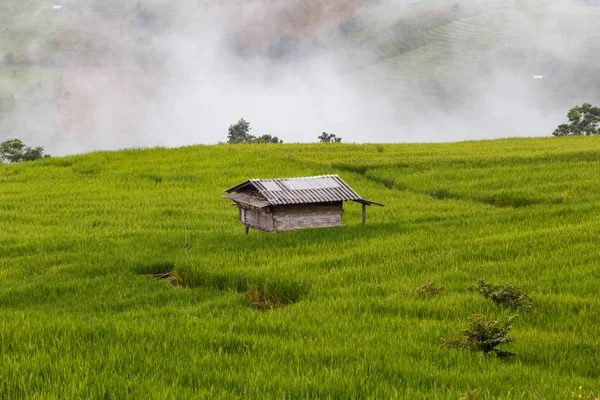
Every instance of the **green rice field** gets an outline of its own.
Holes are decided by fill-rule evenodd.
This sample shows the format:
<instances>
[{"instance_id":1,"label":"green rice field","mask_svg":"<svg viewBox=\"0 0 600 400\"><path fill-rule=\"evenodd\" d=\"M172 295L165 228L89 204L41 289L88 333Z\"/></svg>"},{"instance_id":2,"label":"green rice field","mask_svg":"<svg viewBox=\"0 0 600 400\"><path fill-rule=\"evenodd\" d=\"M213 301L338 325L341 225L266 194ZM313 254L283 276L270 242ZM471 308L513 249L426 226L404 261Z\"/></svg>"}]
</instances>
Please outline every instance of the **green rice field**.
<instances>
[{"instance_id":1,"label":"green rice field","mask_svg":"<svg viewBox=\"0 0 600 400\"><path fill-rule=\"evenodd\" d=\"M248 145L191 146L177 149L156 148L101 152L0 166L0 399L188 398L457 399L467 390L479 388L483 399L544 399L597 398L600 394L600 293L600 207L600 137L512 139L441 144L381 145L370 144ZM269 234L251 230L246 236L233 203L221 198L224 190L250 178L291 177L337 173L362 196L386 205L368 208L367 226L362 226L360 204L345 203L344 227ZM441 338L460 337L470 315L477 313L498 321L516 315L510 334L516 341L501 347L518 354L509 358L442 347ZM498 284L511 283L523 289L534 302L528 312L504 308L467 289L481 279ZM446 288L443 295L422 295L416 289L431 281ZM170 272L171 282L147 276Z\"/></svg>"}]
</instances>

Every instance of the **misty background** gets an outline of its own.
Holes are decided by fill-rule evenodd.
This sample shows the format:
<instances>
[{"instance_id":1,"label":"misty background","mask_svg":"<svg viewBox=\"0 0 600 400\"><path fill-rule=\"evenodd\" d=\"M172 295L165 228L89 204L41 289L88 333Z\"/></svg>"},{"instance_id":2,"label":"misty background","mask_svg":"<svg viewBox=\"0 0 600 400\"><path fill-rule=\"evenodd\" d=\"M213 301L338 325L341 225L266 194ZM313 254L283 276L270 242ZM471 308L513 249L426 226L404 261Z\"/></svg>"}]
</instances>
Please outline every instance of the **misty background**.
<instances>
[{"instance_id":1,"label":"misty background","mask_svg":"<svg viewBox=\"0 0 600 400\"><path fill-rule=\"evenodd\" d=\"M43 0L6 0L0 7L0 142L16 136L32 146L42 145L53 156L101 149L219 143L227 141L227 128L242 117L251 123L253 135L271 134L288 142L315 142L323 131L335 134L346 142L437 142L508 137L547 136L565 119L568 109L583 102L598 103L600 72L595 63L600 51L600 8L596 1L474 0L349 0L345 1L289 0L189 0L174 2L163 0L73 0L50 2Z\"/></svg>"}]
</instances>

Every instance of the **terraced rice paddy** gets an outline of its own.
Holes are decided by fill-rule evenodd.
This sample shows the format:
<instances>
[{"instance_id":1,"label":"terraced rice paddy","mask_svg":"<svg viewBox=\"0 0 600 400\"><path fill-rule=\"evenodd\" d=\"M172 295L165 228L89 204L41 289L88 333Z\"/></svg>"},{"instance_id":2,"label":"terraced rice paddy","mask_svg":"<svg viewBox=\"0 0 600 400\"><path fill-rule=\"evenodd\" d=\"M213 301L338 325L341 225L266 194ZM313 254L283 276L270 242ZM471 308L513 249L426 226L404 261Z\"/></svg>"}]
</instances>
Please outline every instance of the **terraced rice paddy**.
<instances>
[{"instance_id":1,"label":"terraced rice paddy","mask_svg":"<svg viewBox=\"0 0 600 400\"><path fill-rule=\"evenodd\" d=\"M0 137L4 137L17 133L34 132L38 134L41 140L55 135L54 123L57 107L55 102L61 89L62 79L62 68L38 65L16 65L8 64L3 60L7 54L11 54L16 61L27 55L31 49L43 42L50 36L62 30L72 22L69 13L53 14L51 2L30 0L18 1L10 0L0 5L0 56L2 60L0 64ZM38 121L32 121L30 115L37 115Z\"/></svg>"},{"instance_id":2,"label":"terraced rice paddy","mask_svg":"<svg viewBox=\"0 0 600 400\"><path fill-rule=\"evenodd\" d=\"M428 398L455 399L468 388L482 388L482 398L510 399L538 397L549 399L571 398L571 393L599 396L598 294L600 214L598 210L600 141L593 138L524 139L421 145L232 145L102 152L0 167L0 398ZM248 178L300 176L337 173L364 197L385 203L385 208L369 208L367 226L361 226L360 205L346 204L345 227L271 234L252 231L246 237L235 207L221 197L223 190ZM494 320L518 315L511 333L516 342L504 347L519 354L509 359L440 347L440 337L458 337L473 312ZM505 309L466 289L480 280L518 285L534 299L529 312ZM421 296L416 289L430 280L447 288L443 296ZM254 303L263 296L286 300L279 308ZM176 285L146 276L172 271Z\"/></svg>"},{"instance_id":3,"label":"terraced rice paddy","mask_svg":"<svg viewBox=\"0 0 600 400\"><path fill-rule=\"evenodd\" d=\"M570 107L585 101L594 103L597 99L599 76L595 63L600 51L597 24L600 7L552 2L534 2L518 9L512 2L496 1L481 2L471 1L462 2L458 9L470 16L418 33L414 38L410 34L394 37L393 30L403 28L398 22L453 8L448 1L426 0L418 3L384 1L367 9L364 14L343 25L344 34L322 39L324 46L343 54L359 52L346 67L345 82L366 98L381 99L382 107L390 109L390 119L401 124L428 108L466 120L479 118L476 105L486 103L481 98L487 96L493 98L486 107L494 108L498 99L514 106L515 110L536 108L540 115L563 115ZM143 47L151 40L136 31L136 1L103 1L86 4L67 1L62 11L53 13L51 2L10 0L0 5L3 20L0 47L3 56L10 52L20 61L30 57L36 64L0 65L0 131L5 137L20 136L58 139L59 131L56 126L59 94L63 88L63 68L73 65L114 66L129 68L145 68L142 63L158 55ZM161 17L158 25L185 24L196 20L202 13L195 3L187 7L159 0L141 2L139 7ZM559 117L553 117L551 121L538 129L515 127L502 136L513 136L549 134L559 122ZM106 25L106 30L97 37L83 28L98 25L89 21L92 14ZM393 39L381 42L377 35L389 29ZM48 65L53 52L59 53L59 65ZM499 118L507 119L516 111L511 109ZM26 121L34 114L38 122L34 125ZM150 78L155 82L161 82L161 74ZM544 80L532 80L534 75L544 75ZM371 51L378 56L373 61ZM490 3L489 9L480 6Z\"/></svg>"},{"instance_id":4,"label":"terraced rice paddy","mask_svg":"<svg viewBox=\"0 0 600 400\"><path fill-rule=\"evenodd\" d=\"M450 96L466 86L483 86L494 78L494 73L510 73L513 80L521 81L530 89L533 75L545 75L546 80L532 88L541 102L548 95L567 97L577 102L575 92L588 91L590 84L596 89L597 76L587 70L587 65L592 65L600 52L598 32L594 27L600 15L600 7L580 6L538 5L521 9L513 7L495 9L434 28L429 31L430 43L358 71L348 79L352 82L359 82L364 88L377 89L391 96L400 104L423 99L433 105ZM567 81L578 88L570 91Z\"/></svg>"}]
</instances>

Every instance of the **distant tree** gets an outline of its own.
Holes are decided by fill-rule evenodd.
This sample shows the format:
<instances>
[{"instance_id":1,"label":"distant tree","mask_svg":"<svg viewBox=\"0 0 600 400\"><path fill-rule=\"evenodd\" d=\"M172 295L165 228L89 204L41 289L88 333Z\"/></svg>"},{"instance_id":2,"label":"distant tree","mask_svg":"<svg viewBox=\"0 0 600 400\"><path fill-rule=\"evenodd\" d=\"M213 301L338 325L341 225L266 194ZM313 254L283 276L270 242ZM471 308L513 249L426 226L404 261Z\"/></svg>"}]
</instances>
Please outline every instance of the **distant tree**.
<instances>
[{"instance_id":1,"label":"distant tree","mask_svg":"<svg viewBox=\"0 0 600 400\"><path fill-rule=\"evenodd\" d=\"M567 117L570 123L559 125L552 134L554 136L587 136L600 134L599 124L600 124L600 107L595 107L588 103L585 103L580 106L576 106L569 110Z\"/></svg>"},{"instance_id":2,"label":"distant tree","mask_svg":"<svg viewBox=\"0 0 600 400\"><path fill-rule=\"evenodd\" d=\"M284 142L276 137L277 136L274 137L270 135L263 135L259 137L258 137L251 141L251 143L267 143L280 144Z\"/></svg>"},{"instance_id":3,"label":"distant tree","mask_svg":"<svg viewBox=\"0 0 600 400\"><path fill-rule=\"evenodd\" d=\"M31 161L51 157L48 154L44 154L44 150L42 146L40 146L33 148L26 146L20 139L11 139L0 144L0 162L7 162L12 163L26 161Z\"/></svg>"},{"instance_id":4,"label":"distant tree","mask_svg":"<svg viewBox=\"0 0 600 400\"><path fill-rule=\"evenodd\" d=\"M342 141L342 139L341 137L337 138L335 134L331 134L324 132L317 138L319 139L321 143L329 143L334 142L338 143Z\"/></svg>"},{"instance_id":5,"label":"distant tree","mask_svg":"<svg viewBox=\"0 0 600 400\"><path fill-rule=\"evenodd\" d=\"M251 129L250 123L242 118L235 124L230 126L228 132L228 139L227 143L231 144L248 143L272 143L279 144L284 142L277 137L269 135L264 135L257 137L254 136L249 133Z\"/></svg>"},{"instance_id":6,"label":"distant tree","mask_svg":"<svg viewBox=\"0 0 600 400\"><path fill-rule=\"evenodd\" d=\"M3 60L6 65L13 65L14 63L14 57L13 53L9 52L10 53L6 53Z\"/></svg>"},{"instance_id":7,"label":"distant tree","mask_svg":"<svg viewBox=\"0 0 600 400\"><path fill-rule=\"evenodd\" d=\"M228 139L227 143L232 144L243 143L247 143L257 138L249 134L251 128L249 122L242 118L235 124L229 126L228 133Z\"/></svg>"}]
</instances>

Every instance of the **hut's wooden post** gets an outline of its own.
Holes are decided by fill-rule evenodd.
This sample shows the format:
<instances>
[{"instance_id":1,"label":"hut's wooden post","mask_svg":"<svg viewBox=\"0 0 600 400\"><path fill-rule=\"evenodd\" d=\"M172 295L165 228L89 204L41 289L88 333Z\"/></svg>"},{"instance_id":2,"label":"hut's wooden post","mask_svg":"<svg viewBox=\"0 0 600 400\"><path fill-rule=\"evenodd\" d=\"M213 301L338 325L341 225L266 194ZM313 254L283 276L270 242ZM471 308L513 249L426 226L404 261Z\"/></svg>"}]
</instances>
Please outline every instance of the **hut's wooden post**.
<instances>
[{"instance_id":1,"label":"hut's wooden post","mask_svg":"<svg viewBox=\"0 0 600 400\"><path fill-rule=\"evenodd\" d=\"M245 234L248 235L249 231L249 227L247 226L245 226Z\"/></svg>"},{"instance_id":2,"label":"hut's wooden post","mask_svg":"<svg viewBox=\"0 0 600 400\"><path fill-rule=\"evenodd\" d=\"M362 225L364 226L366 223L366 204L362 204Z\"/></svg>"}]
</instances>

